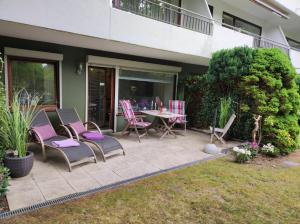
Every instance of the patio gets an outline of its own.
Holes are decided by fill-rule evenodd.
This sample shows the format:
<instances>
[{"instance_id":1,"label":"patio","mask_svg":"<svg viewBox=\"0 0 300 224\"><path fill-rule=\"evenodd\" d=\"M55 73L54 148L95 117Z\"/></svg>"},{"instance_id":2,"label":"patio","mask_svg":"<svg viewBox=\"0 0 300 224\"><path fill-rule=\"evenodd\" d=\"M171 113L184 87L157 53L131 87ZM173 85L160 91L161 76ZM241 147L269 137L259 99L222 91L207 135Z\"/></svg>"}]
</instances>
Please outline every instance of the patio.
<instances>
[{"instance_id":1,"label":"patio","mask_svg":"<svg viewBox=\"0 0 300 224\"><path fill-rule=\"evenodd\" d=\"M159 141L157 136L150 134L149 136L142 139L142 143L138 143L136 136L132 135L121 138L118 137L126 152L126 156L116 156L107 160L107 162L103 163L100 156L97 152L98 164L92 163L86 164L75 167L72 172L68 172L65 161L55 152L48 150L48 161L45 163L41 161L41 153L34 145L32 149L35 153L34 167L29 175L23 178L15 179L11 179L7 199L11 210L25 207L78 192L81 192L118 182L174 167L199 160L213 157L213 155L206 154L202 150L205 144L209 143L209 137L208 135L192 131L187 131L187 136L178 136L175 140L171 135ZM221 148L227 148L237 144L237 142L229 142L225 145L217 144Z\"/></svg>"}]
</instances>

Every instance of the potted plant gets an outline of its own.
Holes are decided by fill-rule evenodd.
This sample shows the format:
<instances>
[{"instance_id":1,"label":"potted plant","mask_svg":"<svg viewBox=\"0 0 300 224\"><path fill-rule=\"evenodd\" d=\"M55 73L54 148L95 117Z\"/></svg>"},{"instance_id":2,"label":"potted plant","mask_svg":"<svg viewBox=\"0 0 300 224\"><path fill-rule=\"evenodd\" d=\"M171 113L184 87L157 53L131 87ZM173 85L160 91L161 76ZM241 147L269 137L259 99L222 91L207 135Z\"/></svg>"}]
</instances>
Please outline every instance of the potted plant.
<instances>
[{"instance_id":1,"label":"potted plant","mask_svg":"<svg viewBox=\"0 0 300 224\"><path fill-rule=\"evenodd\" d=\"M3 126L0 130L0 134L2 137L2 141L5 146L6 150L10 152L5 155L4 162L5 166L10 170L10 175L13 177L22 177L27 175L31 170L33 166L33 153L27 150L27 144L29 136L29 128L34 115L36 110L39 99L37 96L31 96L24 90L14 94L12 102L10 106L4 106L0 113L0 124ZM24 93L26 93L26 97L24 99Z\"/></svg>"}]
</instances>

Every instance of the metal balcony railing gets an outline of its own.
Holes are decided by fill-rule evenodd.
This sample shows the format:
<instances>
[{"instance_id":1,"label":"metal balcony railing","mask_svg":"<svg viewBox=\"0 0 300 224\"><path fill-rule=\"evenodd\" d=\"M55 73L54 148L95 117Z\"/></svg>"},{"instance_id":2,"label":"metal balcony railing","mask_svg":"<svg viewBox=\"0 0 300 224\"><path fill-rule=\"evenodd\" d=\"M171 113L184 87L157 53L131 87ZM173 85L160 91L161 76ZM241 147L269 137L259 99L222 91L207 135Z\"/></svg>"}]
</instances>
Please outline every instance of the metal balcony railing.
<instances>
[{"instance_id":1,"label":"metal balcony railing","mask_svg":"<svg viewBox=\"0 0 300 224\"><path fill-rule=\"evenodd\" d=\"M176 6L159 0L113 0L113 7L119 9L156 20L173 25L198 32L209 35L212 35L213 31L213 21L209 18L196 13Z\"/></svg>"},{"instance_id":2,"label":"metal balcony railing","mask_svg":"<svg viewBox=\"0 0 300 224\"><path fill-rule=\"evenodd\" d=\"M255 48L276 48L280 49L288 55L289 55L290 47L286 45L279 43L275 42L275 41L260 37L254 37L253 46Z\"/></svg>"},{"instance_id":3,"label":"metal balcony railing","mask_svg":"<svg viewBox=\"0 0 300 224\"><path fill-rule=\"evenodd\" d=\"M253 37L253 48L276 48L280 49L288 55L291 48L289 45L286 45L267 38L262 37L237 27L226 24L221 21L214 20L199 14L186 9L182 8L176 6L160 0L113 0L113 7L121 10L126 11L156 20L166 23L209 35L213 35L213 29L214 23L216 23L233 30L249 35Z\"/></svg>"},{"instance_id":4,"label":"metal balcony railing","mask_svg":"<svg viewBox=\"0 0 300 224\"><path fill-rule=\"evenodd\" d=\"M290 46L283 44L267 38L259 36L259 35L249 32L238 27L236 27L220 22L216 21L214 21L219 23L223 26L245 34L253 37L253 43L252 47L255 48L276 48L280 49L285 53L289 56Z\"/></svg>"}]
</instances>

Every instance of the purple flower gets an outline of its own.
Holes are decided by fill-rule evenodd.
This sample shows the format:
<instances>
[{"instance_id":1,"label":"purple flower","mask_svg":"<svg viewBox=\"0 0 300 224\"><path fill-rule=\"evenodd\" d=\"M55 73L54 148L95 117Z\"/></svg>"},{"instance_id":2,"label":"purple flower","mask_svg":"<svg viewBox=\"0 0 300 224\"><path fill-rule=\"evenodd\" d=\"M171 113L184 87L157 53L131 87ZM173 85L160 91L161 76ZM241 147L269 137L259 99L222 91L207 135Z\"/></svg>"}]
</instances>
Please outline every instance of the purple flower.
<instances>
[{"instance_id":1,"label":"purple flower","mask_svg":"<svg viewBox=\"0 0 300 224\"><path fill-rule=\"evenodd\" d=\"M258 144L254 141L252 142L251 143L251 148L254 149L258 148Z\"/></svg>"}]
</instances>

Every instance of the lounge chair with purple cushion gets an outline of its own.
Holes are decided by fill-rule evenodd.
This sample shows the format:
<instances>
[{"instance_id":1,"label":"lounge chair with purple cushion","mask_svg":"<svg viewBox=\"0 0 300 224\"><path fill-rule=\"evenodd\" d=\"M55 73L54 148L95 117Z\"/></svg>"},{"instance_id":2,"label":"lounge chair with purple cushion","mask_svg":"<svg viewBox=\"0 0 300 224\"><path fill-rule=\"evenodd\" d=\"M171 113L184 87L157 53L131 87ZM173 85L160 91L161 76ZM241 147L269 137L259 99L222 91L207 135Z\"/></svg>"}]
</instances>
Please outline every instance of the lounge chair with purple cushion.
<instances>
[{"instance_id":1,"label":"lounge chair with purple cushion","mask_svg":"<svg viewBox=\"0 0 300 224\"><path fill-rule=\"evenodd\" d=\"M93 122L88 121L88 122L83 123L80 118L77 112L74 108L67 108L63 109L57 109L56 111L58 115L60 121L63 126L69 129L75 139L85 142L88 142L94 145L100 152L102 157L104 161L109 157L121 153L125 156L125 152L119 141L111 136L103 135L98 125ZM87 124L92 126L97 130L89 131L84 125Z\"/></svg>"},{"instance_id":2,"label":"lounge chair with purple cushion","mask_svg":"<svg viewBox=\"0 0 300 224\"><path fill-rule=\"evenodd\" d=\"M97 160L94 151L86 144L73 139L67 128L66 131L70 136L68 137L57 135L45 111L41 109L35 116L32 121L30 128L30 133L35 142L40 145L42 149L42 155L45 162L47 158L46 152L46 148L57 150L59 152L60 152L66 161L70 172L72 171L72 167L79 164L91 161L97 162Z\"/></svg>"},{"instance_id":3,"label":"lounge chair with purple cushion","mask_svg":"<svg viewBox=\"0 0 300 224\"><path fill-rule=\"evenodd\" d=\"M127 122L127 123L123 131L122 132L123 136L126 133L130 134L132 129L133 130L134 130L138 137L139 142L141 142L140 138L146 135L147 135L147 129L150 127L151 123L149 122L144 121L142 117L137 117L134 112L131 104L129 100L120 100L119 102L123 112L124 117ZM145 132L142 134L140 134L139 130L143 130Z\"/></svg>"}]
</instances>

